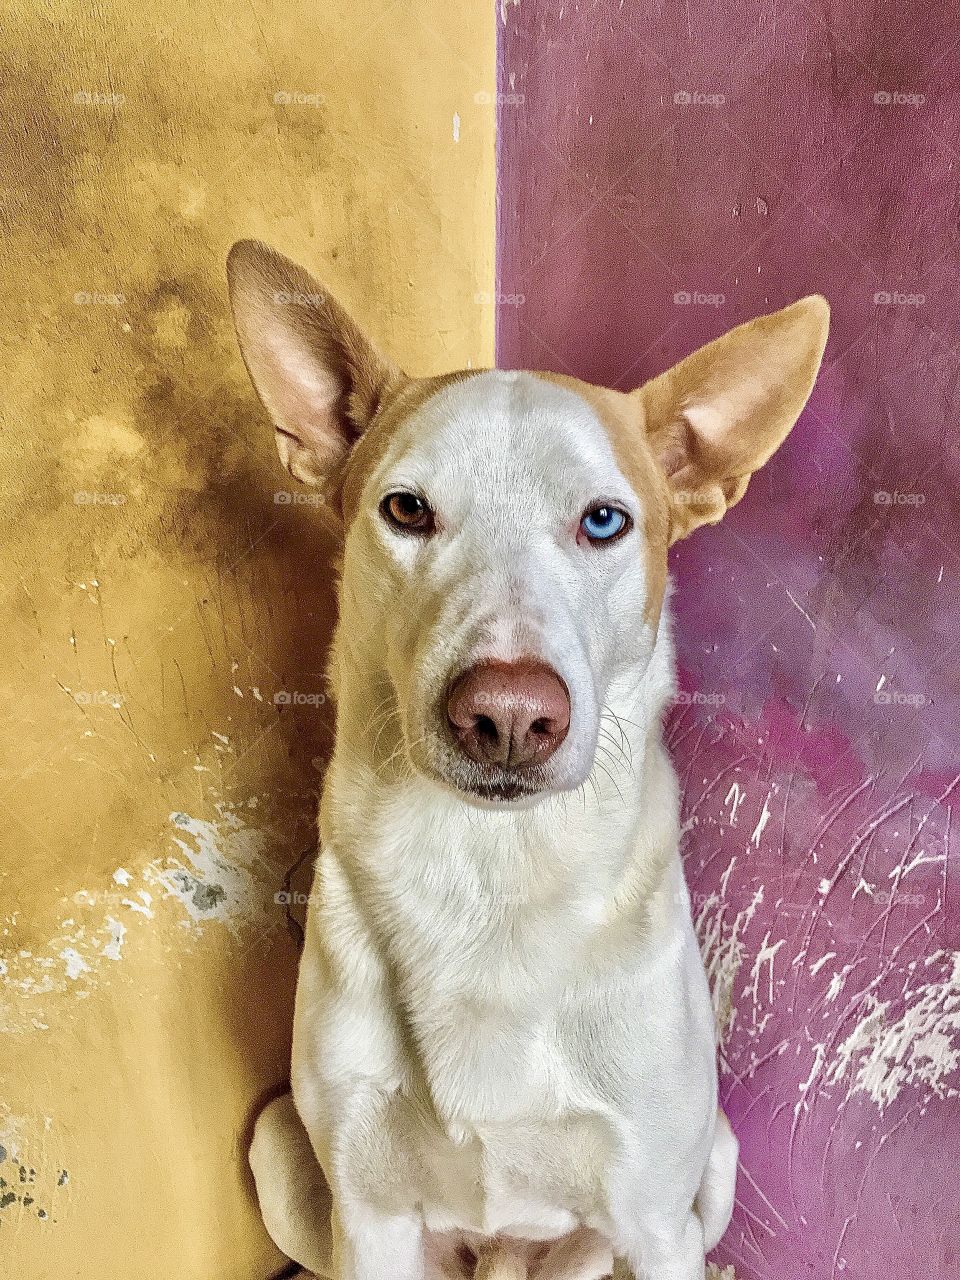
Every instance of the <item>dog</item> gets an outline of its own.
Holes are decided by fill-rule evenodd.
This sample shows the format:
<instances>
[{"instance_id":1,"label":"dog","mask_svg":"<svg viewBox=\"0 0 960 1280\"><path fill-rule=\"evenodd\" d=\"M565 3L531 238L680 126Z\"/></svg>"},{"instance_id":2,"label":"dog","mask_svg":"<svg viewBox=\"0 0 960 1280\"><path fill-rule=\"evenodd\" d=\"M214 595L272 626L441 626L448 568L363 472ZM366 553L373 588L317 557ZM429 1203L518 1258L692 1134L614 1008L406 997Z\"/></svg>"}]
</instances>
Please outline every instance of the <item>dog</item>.
<instances>
[{"instance_id":1,"label":"dog","mask_svg":"<svg viewBox=\"0 0 960 1280\"><path fill-rule=\"evenodd\" d=\"M342 534L338 616L328 668L337 728L319 810L320 845L296 996L290 1090L259 1117L250 1156L265 1222L281 1248L317 1274L340 1280L411 1280L456 1275L598 1280L703 1280L706 1254L725 1232L734 1204L738 1145L718 1103L714 1015L679 857L678 784L662 740L661 717L676 692L666 556L671 543L722 517L791 430L813 389L827 337L830 307L818 294L733 329L629 394L554 374L485 370L412 378L381 354L339 302L303 269L257 241L239 241L228 256L229 291L241 352L289 473L316 490Z\"/></svg>"}]
</instances>

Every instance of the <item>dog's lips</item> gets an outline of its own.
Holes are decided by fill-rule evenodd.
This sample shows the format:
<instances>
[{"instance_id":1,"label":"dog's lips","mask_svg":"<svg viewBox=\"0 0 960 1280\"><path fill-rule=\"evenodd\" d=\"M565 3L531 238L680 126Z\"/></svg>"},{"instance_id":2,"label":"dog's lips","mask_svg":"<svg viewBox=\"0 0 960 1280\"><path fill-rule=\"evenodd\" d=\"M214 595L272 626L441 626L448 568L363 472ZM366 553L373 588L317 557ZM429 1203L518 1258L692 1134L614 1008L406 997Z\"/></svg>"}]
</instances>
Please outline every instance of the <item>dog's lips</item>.
<instances>
[{"instance_id":1,"label":"dog's lips","mask_svg":"<svg viewBox=\"0 0 960 1280\"><path fill-rule=\"evenodd\" d=\"M515 770L505 769L495 766L486 767L467 762L452 753L444 759L431 766L428 772L437 780L462 794L490 804L506 805L521 801L542 798L563 789L552 781L549 769L541 765Z\"/></svg>"},{"instance_id":2,"label":"dog's lips","mask_svg":"<svg viewBox=\"0 0 960 1280\"><path fill-rule=\"evenodd\" d=\"M488 801L510 802L523 798L530 798L550 789L544 786L532 787L518 780L504 781L499 782L466 784L456 783L458 789Z\"/></svg>"}]
</instances>

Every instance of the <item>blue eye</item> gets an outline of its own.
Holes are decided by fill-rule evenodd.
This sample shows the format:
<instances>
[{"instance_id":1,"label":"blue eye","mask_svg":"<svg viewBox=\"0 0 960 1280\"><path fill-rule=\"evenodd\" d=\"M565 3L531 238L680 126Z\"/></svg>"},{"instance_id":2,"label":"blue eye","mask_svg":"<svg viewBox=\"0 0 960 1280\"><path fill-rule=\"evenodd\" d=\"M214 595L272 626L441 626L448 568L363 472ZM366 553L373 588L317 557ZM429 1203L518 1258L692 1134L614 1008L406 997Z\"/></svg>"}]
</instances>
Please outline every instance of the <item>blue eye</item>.
<instances>
[{"instance_id":1,"label":"blue eye","mask_svg":"<svg viewBox=\"0 0 960 1280\"><path fill-rule=\"evenodd\" d=\"M580 528L584 535L592 542L608 542L616 539L630 528L630 518L626 512L613 506L602 504L586 512L582 518Z\"/></svg>"}]
</instances>

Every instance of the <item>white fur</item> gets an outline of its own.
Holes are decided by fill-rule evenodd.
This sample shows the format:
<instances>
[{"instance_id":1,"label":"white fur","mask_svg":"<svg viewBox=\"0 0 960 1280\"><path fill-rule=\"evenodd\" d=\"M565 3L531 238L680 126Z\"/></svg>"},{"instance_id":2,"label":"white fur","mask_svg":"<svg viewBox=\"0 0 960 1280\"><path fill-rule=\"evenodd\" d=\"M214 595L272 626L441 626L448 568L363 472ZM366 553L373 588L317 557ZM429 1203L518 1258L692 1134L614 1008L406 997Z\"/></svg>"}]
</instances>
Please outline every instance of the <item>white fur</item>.
<instances>
[{"instance_id":1,"label":"white fur","mask_svg":"<svg viewBox=\"0 0 960 1280\"><path fill-rule=\"evenodd\" d=\"M553 1240L585 1226L609 1241L624 1270L648 1280L702 1280L705 1250L723 1233L732 1203L737 1148L725 1121L718 1126L713 1014L678 855L678 786L661 740L660 717L675 685L667 614L654 632L647 623L641 501L618 468L604 428L582 397L530 375L489 372L446 386L403 424L370 476L347 537L331 681L337 702L337 741L321 804L321 846L297 993L292 1080L295 1103L333 1192L336 1280L425 1280L425 1232ZM519 804L488 804L458 790L458 763L444 740L438 702L453 676L479 658L539 657L559 670L571 693L569 736L547 767L547 791ZM377 512L385 493L410 486L422 490L438 513L442 533L426 540L397 534ZM581 511L602 498L634 514L634 531L608 548L577 543Z\"/></svg>"}]
</instances>

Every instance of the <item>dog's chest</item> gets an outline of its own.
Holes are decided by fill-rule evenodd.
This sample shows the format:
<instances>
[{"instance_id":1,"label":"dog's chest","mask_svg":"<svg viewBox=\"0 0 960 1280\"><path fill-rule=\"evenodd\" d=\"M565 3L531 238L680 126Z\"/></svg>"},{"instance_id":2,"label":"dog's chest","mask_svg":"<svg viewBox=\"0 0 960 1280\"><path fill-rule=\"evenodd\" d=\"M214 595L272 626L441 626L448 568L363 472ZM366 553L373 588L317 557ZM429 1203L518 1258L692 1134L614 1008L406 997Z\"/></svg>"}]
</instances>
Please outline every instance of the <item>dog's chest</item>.
<instances>
[{"instance_id":1,"label":"dog's chest","mask_svg":"<svg viewBox=\"0 0 960 1280\"><path fill-rule=\"evenodd\" d=\"M522 897L518 888L511 901L489 901L482 910L467 910L455 891L423 913L419 904L398 925L395 936L402 941L393 958L407 1030L432 1103L445 1128L454 1133L482 1125L508 1125L542 1116L556 1116L578 1105L578 1086L569 1062L573 1046L558 1017L575 983L577 963L590 941L589 910L582 899L547 893Z\"/></svg>"}]
</instances>

